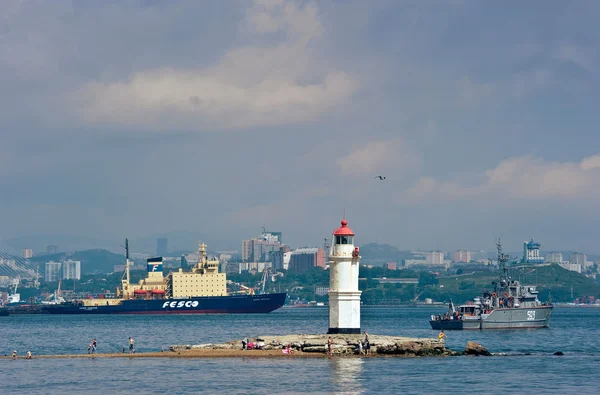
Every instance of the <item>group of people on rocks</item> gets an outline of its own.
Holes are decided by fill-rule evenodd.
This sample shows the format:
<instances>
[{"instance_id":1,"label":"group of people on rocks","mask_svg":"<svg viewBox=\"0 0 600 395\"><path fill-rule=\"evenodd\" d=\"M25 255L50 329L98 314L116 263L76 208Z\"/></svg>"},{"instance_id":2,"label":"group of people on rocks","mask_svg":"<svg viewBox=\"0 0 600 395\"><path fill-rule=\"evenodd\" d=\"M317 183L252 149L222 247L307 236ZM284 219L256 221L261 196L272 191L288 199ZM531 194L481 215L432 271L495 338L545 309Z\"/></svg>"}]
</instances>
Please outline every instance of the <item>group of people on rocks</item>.
<instances>
[{"instance_id":1,"label":"group of people on rocks","mask_svg":"<svg viewBox=\"0 0 600 395\"><path fill-rule=\"evenodd\" d=\"M257 339L256 342L250 340L246 337L246 338L242 339L242 350L249 350L256 349L260 350L264 349L265 345L265 341L261 339Z\"/></svg>"},{"instance_id":2,"label":"group of people on rocks","mask_svg":"<svg viewBox=\"0 0 600 395\"><path fill-rule=\"evenodd\" d=\"M358 355L371 355L371 346L368 333L364 330L364 340L358 340L357 347L354 352ZM264 341L261 339L256 339L256 343L246 337L241 340L242 350L260 350L264 349L265 345ZM326 352L328 356L333 356L333 340L330 335L327 341L326 348ZM284 346L282 350L284 354L292 354L293 350L292 345L289 343ZM274 338L271 344L275 346L281 346L281 344Z\"/></svg>"}]
</instances>

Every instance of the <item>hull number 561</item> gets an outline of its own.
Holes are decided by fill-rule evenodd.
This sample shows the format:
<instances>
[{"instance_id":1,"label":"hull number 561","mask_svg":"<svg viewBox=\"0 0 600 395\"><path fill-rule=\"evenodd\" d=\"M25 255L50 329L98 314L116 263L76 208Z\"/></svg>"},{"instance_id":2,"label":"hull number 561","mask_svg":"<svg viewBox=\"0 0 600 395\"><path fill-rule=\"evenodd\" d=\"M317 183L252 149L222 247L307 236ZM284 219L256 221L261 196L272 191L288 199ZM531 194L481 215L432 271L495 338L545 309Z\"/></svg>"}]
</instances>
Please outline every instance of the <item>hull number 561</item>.
<instances>
[{"instance_id":1,"label":"hull number 561","mask_svg":"<svg viewBox=\"0 0 600 395\"><path fill-rule=\"evenodd\" d=\"M527 311L527 319L528 321L535 320L535 311Z\"/></svg>"}]
</instances>

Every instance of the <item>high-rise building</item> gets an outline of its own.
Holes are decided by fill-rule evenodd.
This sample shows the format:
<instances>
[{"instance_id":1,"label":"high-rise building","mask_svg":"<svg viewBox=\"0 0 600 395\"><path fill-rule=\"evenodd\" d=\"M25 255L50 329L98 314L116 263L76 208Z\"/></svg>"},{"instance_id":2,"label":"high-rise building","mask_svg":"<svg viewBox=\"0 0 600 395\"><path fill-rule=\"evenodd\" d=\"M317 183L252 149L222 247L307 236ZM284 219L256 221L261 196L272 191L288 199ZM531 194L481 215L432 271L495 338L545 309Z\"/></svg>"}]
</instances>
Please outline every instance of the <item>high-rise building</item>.
<instances>
[{"instance_id":1,"label":"high-rise building","mask_svg":"<svg viewBox=\"0 0 600 395\"><path fill-rule=\"evenodd\" d=\"M261 238L266 241L273 242L277 242L282 243L282 232L268 232L264 231L262 234Z\"/></svg>"},{"instance_id":2,"label":"high-rise building","mask_svg":"<svg viewBox=\"0 0 600 395\"><path fill-rule=\"evenodd\" d=\"M56 245L47 245L46 250L47 250L47 255L54 254L58 253L58 246Z\"/></svg>"},{"instance_id":3,"label":"high-rise building","mask_svg":"<svg viewBox=\"0 0 600 395\"><path fill-rule=\"evenodd\" d=\"M530 242L524 241L523 254L522 263L544 263L544 257L540 256L540 243L536 242L531 238Z\"/></svg>"},{"instance_id":4,"label":"high-rise building","mask_svg":"<svg viewBox=\"0 0 600 395\"><path fill-rule=\"evenodd\" d=\"M453 253L453 262L468 263L471 261L471 255L470 251L462 250L458 250Z\"/></svg>"},{"instance_id":5,"label":"high-rise building","mask_svg":"<svg viewBox=\"0 0 600 395\"><path fill-rule=\"evenodd\" d=\"M241 273L242 270L241 265L239 262L227 262L225 266L225 272L229 274L237 274Z\"/></svg>"},{"instance_id":6,"label":"high-rise building","mask_svg":"<svg viewBox=\"0 0 600 395\"><path fill-rule=\"evenodd\" d=\"M325 268L325 251L321 248L301 248L291 252L289 264L289 270L295 272L305 272L309 270L313 267L320 267Z\"/></svg>"},{"instance_id":7,"label":"high-rise building","mask_svg":"<svg viewBox=\"0 0 600 395\"><path fill-rule=\"evenodd\" d=\"M584 268L586 264L587 258L586 254L576 252L569 255L569 262L573 264L577 264L581 265L582 268Z\"/></svg>"},{"instance_id":8,"label":"high-rise building","mask_svg":"<svg viewBox=\"0 0 600 395\"><path fill-rule=\"evenodd\" d=\"M545 256L545 260L546 262L555 263L560 263L563 261L563 257L562 253L558 252L550 252L552 253L547 253Z\"/></svg>"},{"instance_id":9,"label":"high-rise building","mask_svg":"<svg viewBox=\"0 0 600 395\"><path fill-rule=\"evenodd\" d=\"M33 250L28 248L28 249L23 250L23 257L26 259L32 258L33 256Z\"/></svg>"},{"instance_id":10,"label":"high-rise building","mask_svg":"<svg viewBox=\"0 0 600 395\"><path fill-rule=\"evenodd\" d=\"M67 260L62 263L62 278L68 280L81 280L81 262L79 261Z\"/></svg>"},{"instance_id":11,"label":"high-rise building","mask_svg":"<svg viewBox=\"0 0 600 395\"><path fill-rule=\"evenodd\" d=\"M269 260L270 260L272 264L272 268L275 270L280 270L284 269L284 250L285 249L281 248L279 250L270 252L270 256Z\"/></svg>"},{"instance_id":12,"label":"high-rise building","mask_svg":"<svg viewBox=\"0 0 600 395\"><path fill-rule=\"evenodd\" d=\"M45 267L45 281L48 282L58 282L61 277L61 262L49 261L51 262L46 262Z\"/></svg>"},{"instance_id":13,"label":"high-rise building","mask_svg":"<svg viewBox=\"0 0 600 395\"><path fill-rule=\"evenodd\" d=\"M166 256L168 253L168 238L164 237L161 237L156 239L156 252L158 256Z\"/></svg>"},{"instance_id":14,"label":"high-rise building","mask_svg":"<svg viewBox=\"0 0 600 395\"><path fill-rule=\"evenodd\" d=\"M243 240L242 243L242 261L244 262L248 262L253 260L253 256L254 246L253 246L255 239L250 239L248 240Z\"/></svg>"},{"instance_id":15,"label":"high-rise building","mask_svg":"<svg viewBox=\"0 0 600 395\"><path fill-rule=\"evenodd\" d=\"M442 252L436 251L431 251L433 252L429 252L425 253L426 263L426 264L431 265L443 265L444 263L444 255Z\"/></svg>"},{"instance_id":16,"label":"high-rise building","mask_svg":"<svg viewBox=\"0 0 600 395\"><path fill-rule=\"evenodd\" d=\"M260 238L255 238L242 241L242 262L264 262L269 260L271 256L271 252L279 251L280 248L284 246L280 241L281 237L281 232L264 232Z\"/></svg>"}]
</instances>

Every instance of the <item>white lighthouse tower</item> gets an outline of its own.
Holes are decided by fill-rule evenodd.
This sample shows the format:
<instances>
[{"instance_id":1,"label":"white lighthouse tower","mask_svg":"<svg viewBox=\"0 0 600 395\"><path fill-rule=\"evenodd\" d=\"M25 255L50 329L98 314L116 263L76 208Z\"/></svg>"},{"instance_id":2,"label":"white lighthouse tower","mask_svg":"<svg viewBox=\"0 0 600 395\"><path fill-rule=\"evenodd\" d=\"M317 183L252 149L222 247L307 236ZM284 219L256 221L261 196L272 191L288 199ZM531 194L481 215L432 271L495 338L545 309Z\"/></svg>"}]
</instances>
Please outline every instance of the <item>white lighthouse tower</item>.
<instances>
[{"instance_id":1,"label":"white lighthouse tower","mask_svg":"<svg viewBox=\"0 0 600 395\"><path fill-rule=\"evenodd\" d=\"M358 247L354 247L354 233L347 225L347 220L341 220L341 226L333 232L332 243L329 253L330 289L329 294L329 327L328 334L361 334L360 319L360 298L361 292L358 288L359 266L360 257Z\"/></svg>"}]
</instances>

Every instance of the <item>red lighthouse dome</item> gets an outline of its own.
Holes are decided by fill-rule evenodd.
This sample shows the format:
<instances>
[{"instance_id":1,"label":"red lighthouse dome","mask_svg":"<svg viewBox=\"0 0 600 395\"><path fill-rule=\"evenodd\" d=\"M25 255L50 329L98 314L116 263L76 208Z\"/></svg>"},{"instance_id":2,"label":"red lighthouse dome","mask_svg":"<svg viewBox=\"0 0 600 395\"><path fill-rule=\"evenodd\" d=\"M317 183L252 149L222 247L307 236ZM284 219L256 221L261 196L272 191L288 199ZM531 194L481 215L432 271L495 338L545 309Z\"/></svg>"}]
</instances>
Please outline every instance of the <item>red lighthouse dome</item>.
<instances>
[{"instance_id":1,"label":"red lighthouse dome","mask_svg":"<svg viewBox=\"0 0 600 395\"><path fill-rule=\"evenodd\" d=\"M334 236L353 236L355 235L353 231L348 227L347 228L347 223L348 223L346 219L341 220L341 227L338 227L333 233Z\"/></svg>"}]
</instances>

